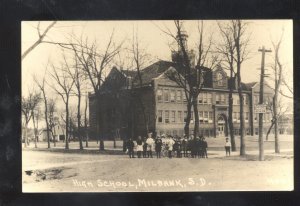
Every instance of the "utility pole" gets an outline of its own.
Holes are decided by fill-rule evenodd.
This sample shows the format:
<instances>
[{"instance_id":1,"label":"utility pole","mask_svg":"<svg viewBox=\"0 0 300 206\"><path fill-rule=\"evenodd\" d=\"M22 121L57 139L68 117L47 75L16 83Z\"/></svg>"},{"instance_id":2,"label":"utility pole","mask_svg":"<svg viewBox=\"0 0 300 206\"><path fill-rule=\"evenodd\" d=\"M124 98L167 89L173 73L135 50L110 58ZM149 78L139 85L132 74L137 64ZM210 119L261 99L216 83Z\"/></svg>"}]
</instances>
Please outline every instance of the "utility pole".
<instances>
[{"instance_id":1,"label":"utility pole","mask_svg":"<svg viewBox=\"0 0 300 206\"><path fill-rule=\"evenodd\" d=\"M260 87L259 104L262 106L264 102L264 87L265 67L264 69L265 63L265 53L267 52L271 52L271 50L266 50L264 46L262 46L262 48L257 50L260 52L262 52L261 71L260 82ZM265 108L264 111L260 111L259 114L259 159L260 161L264 161L264 149L263 130L263 113L265 113Z\"/></svg>"}]
</instances>

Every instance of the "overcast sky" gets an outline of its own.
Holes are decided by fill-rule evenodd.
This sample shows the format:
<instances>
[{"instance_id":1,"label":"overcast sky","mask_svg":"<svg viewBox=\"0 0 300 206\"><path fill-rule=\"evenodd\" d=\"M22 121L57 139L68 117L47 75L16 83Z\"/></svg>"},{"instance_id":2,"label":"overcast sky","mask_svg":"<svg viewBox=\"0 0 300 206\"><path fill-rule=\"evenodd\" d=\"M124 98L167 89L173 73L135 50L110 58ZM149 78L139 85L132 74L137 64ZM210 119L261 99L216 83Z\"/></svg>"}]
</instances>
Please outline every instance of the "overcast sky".
<instances>
[{"instance_id":1,"label":"overcast sky","mask_svg":"<svg viewBox=\"0 0 300 206\"><path fill-rule=\"evenodd\" d=\"M169 44L173 42L171 38L160 30L160 28L170 28L171 32L175 30L173 21L59 21L49 32L44 40L51 40L57 42L68 42L68 38L71 33L77 36L83 35L91 41L96 39L100 49L105 47L108 41L110 34L114 29L115 37L115 42L119 42L126 40L124 46L129 46L131 41L134 29L138 30L138 35L143 47L150 56L152 63L158 59L171 60L171 54ZM263 45L267 48L272 48L271 39L276 42L284 29L284 33L280 57L285 69L285 74L291 83L293 79L293 27L292 20L247 20L249 23L247 31L251 37L251 41L249 47L251 51L251 58L242 64L242 81L245 82L259 81L259 70L261 63L261 53L257 49ZM25 97L28 93L28 89L33 87L32 75L43 76L48 60L57 65L61 61L62 51L58 46L47 44L39 44L22 62L22 92ZM22 24L22 53L39 38L36 28L38 22L30 21L24 21ZM195 49L198 34L197 29L197 21L184 21L184 27L189 36L188 41L189 49ZM204 20L204 28L206 39L212 34L214 42L216 45L220 38L218 34L218 28L216 20ZM273 52L266 55L266 65L273 63ZM41 29L45 29L51 22L41 22ZM47 91L51 92L51 88Z\"/></svg>"}]
</instances>

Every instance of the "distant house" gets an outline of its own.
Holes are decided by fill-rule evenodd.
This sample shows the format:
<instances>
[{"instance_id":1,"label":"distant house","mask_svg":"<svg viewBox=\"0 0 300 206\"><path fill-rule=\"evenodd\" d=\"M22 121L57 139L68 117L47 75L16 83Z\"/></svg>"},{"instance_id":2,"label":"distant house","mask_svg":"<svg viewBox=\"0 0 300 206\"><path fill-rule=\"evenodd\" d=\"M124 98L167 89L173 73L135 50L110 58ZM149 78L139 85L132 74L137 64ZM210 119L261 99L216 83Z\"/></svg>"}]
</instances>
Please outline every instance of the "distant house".
<instances>
[{"instance_id":1,"label":"distant house","mask_svg":"<svg viewBox=\"0 0 300 206\"><path fill-rule=\"evenodd\" d=\"M55 127L53 129L53 136L50 130L49 132L50 136L50 141L54 141L55 138L55 141L63 141L65 138L64 129L59 125L55 125ZM41 131L40 129L39 136L39 141L47 141L47 129L42 129Z\"/></svg>"},{"instance_id":2,"label":"distant house","mask_svg":"<svg viewBox=\"0 0 300 206\"><path fill-rule=\"evenodd\" d=\"M278 120L279 134L287 134L292 135L294 130L294 121L293 114L283 114L285 115L281 115Z\"/></svg>"}]
</instances>

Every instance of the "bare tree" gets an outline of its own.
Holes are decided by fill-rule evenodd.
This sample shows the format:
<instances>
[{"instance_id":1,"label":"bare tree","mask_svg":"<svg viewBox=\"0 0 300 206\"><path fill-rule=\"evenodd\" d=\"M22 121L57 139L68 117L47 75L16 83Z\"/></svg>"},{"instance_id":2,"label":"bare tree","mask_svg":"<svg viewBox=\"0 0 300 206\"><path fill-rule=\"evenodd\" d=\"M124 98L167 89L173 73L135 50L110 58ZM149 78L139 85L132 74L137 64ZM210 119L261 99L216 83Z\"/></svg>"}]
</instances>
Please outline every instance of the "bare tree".
<instances>
[{"instance_id":1,"label":"bare tree","mask_svg":"<svg viewBox=\"0 0 300 206\"><path fill-rule=\"evenodd\" d=\"M34 92L29 92L29 94L27 98L23 97L22 98L21 108L23 115L25 122L24 120L25 126L25 134L24 139L25 143L24 146L27 147L28 143L28 137L27 135L28 125L30 121L33 116L33 112L32 111L36 108L40 101L40 93L33 91Z\"/></svg>"},{"instance_id":2,"label":"bare tree","mask_svg":"<svg viewBox=\"0 0 300 206\"><path fill-rule=\"evenodd\" d=\"M89 136L88 123L87 111L88 107L88 97L86 94L85 101L84 118L84 127L86 139L86 147L88 147Z\"/></svg>"},{"instance_id":3,"label":"bare tree","mask_svg":"<svg viewBox=\"0 0 300 206\"><path fill-rule=\"evenodd\" d=\"M52 64L52 71L53 72L49 73L55 83L55 85L50 85L54 90L61 98L63 101L65 105L65 120L66 124L65 135L65 149L69 149L69 120L70 116L69 111L69 102L71 94L72 89L74 84L74 79L70 78L70 77L66 71L66 70L70 69L70 65L65 60L61 65L60 67L56 67Z\"/></svg>"},{"instance_id":4,"label":"bare tree","mask_svg":"<svg viewBox=\"0 0 300 206\"><path fill-rule=\"evenodd\" d=\"M171 48L172 54L178 65L179 66L166 72L166 76L171 80L175 82L178 86L182 88L184 92L187 109L187 114L185 119L185 123L184 130L186 136L189 137L190 124L192 115L192 111L193 89L191 89L192 76L191 60L188 54L187 48L186 41L185 42L187 36L183 28L183 22L176 20L174 23L176 28L176 32L175 36L169 28L165 28L165 30L161 29L161 31L171 37L178 45L178 51L176 51Z\"/></svg>"},{"instance_id":5,"label":"bare tree","mask_svg":"<svg viewBox=\"0 0 300 206\"><path fill-rule=\"evenodd\" d=\"M74 51L79 64L91 85L95 94L98 106L101 100L99 93L100 89L105 77L105 71L109 66L114 57L118 54L122 46L123 42L119 44L115 44L113 39L114 37L114 32L112 32L109 40L103 53L99 52L96 41L89 43L87 39L83 41L83 38L78 39L74 38L75 43L71 44L73 52ZM96 114L97 136L100 137L99 125L100 123L100 116L98 108ZM102 136L100 139L99 150L104 150L104 142Z\"/></svg>"},{"instance_id":6,"label":"bare tree","mask_svg":"<svg viewBox=\"0 0 300 206\"><path fill-rule=\"evenodd\" d=\"M204 29L203 20L202 22L201 20L200 25L198 21L198 29L199 35L197 55L198 56L196 62L195 71L194 71L192 80L190 85L193 90L192 94L193 98L192 101L194 110L195 122L194 131L194 135L195 137L199 135L199 131L200 125L198 109L198 97L202 90L204 86L207 73L213 69L216 65L218 63L218 59L217 56L213 55L212 50L212 39L213 35L209 34L210 38L208 39L207 43L205 43L204 36Z\"/></svg>"},{"instance_id":7,"label":"bare tree","mask_svg":"<svg viewBox=\"0 0 300 206\"><path fill-rule=\"evenodd\" d=\"M49 25L47 27L42 33L40 27L40 22L38 22L37 28L38 38L39 36L38 40L27 49L25 51L22 55L22 60L32 51L40 44L44 42L43 41L49 31L56 23L56 21L53 22Z\"/></svg>"},{"instance_id":8,"label":"bare tree","mask_svg":"<svg viewBox=\"0 0 300 206\"><path fill-rule=\"evenodd\" d=\"M285 112L286 113L288 109L288 107L284 107L284 106L281 100L280 99L277 103L277 117L275 117L274 112L274 101L273 103L274 98L273 97L271 101L268 101L267 108L270 112L272 117L271 122L271 124L266 134L266 141L268 141L268 137L271 131L275 124L275 120L277 119L277 120L284 116Z\"/></svg>"},{"instance_id":9,"label":"bare tree","mask_svg":"<svg viewBox=\"0 0 300 206\"><path fill-rule=\"evenodd\" d=\"M293 97L294 93L293 87L287 83L287 81L283 76L281 80L282 85L284 85L287 90L289 94L287 94L281 90L278 92L283 96L287 98L292 99L295 97Z\"/></svg>"},{"instance_id":10,"label":"bare tree","mask_svg":"<svg viewBox=\"0 0 300 206\"><path fill-rule=\"evenodd\" d=\"M248 34L246 32L248 23L241 21L243 20L231 20L230 25L231 30L233 37L234 44L235 50L234 61L236 65L236 68L237 86L239 98L240 108L240 154L241 156L246 154L245 141L244 139L245 135L245 131L244 110L244 99L242 91L242 83L241 79L242 67L242 63L246 60L247 60L249 56L249 52L248 48L250 39L250 35L246 35Z\"/></svg>"},{"instance_id":11,"label":"bare tree","mask_svg":"<svg viewBox=\"0 0 300 206\"><path fill-rule=\"evenodd\" d=\"M78 63L78 60L75 55L75 64L73 69L69 67L66 67L67 70L66 71L72 79L74 82L75 90L75 94L77 97L77 133L79 140L79 146L80 150L83 150L82 138L81 121L81 104L82 90L82 86L84 82L84 77L83 72ZM65 64L67 64L67 62L66 58L64 58Z\"/></svg>"},{"instance_id":12,"label":"bare tree","mask_svg":"<svg viewBox=\"0 0 300 206\"><path fill-rule=\"evenodd\" d=\"M216 49L217 53L221 54L222 59L225 64L222 64L223 68L227 68L230 72L229 91L228 97L229 101L228 122L231 142L232 148L231 146L232 151L236 151L235 136L234 137L233 114L233 92L235 85L236 73L234 61L235 49L235 44L231 30L231 27L227 24L222 24L218 21L218 25L222 39Z\"/></svg>"},{"instance_id":13,"label":"bare tree","mask_svg":"<svg viewBox=\"0 0 300 206\"><path fill-rule=\"evenodd\" d=\"M38 125L40 117L40 110L38 106L30 112L32 112L32 118L34 129L34 134L35 148L37 148L38 134Z\"/></svg>"},{"instance_id":14,"label":"bare tree","mask_svg":"<svg viewBox=\"0 0 300 206\"><path fill-rule=\"evenodd\" d=\"M283 66L281 62L279 53L280 51L280 47L282 42L283 32L280 38L277 43L276 43L272 41L272 43L274 50L275 57L274 58L275 60L273 68L274 72L274 84L275 82L274 88L273 107L274 129L275 131L275 153L280 153L279 137L278 126L278 105L279 103L278 96L282 82L282 76Z\"/></svg>"},{"instance_id":15,"label":"bare tree","mask_svg":"<svg viewBox=\"0 0 300 206\"><path fill-rule=\"evenodd\" d=\"M49 121L49 130L51 133L52 138L54 146L55 148L56 146L56 134L55 127L56 125L55 118L54 114L55 116L56 106L56 101L53 99L49 99L48 104L47 104L49 115L48 113Z\"/></svg>"},{"instance_id":16,"label":"bare tree","mask_svg":"<svg viewBox=\"0 0 300 206\"><path fill-rule=\"evenodd\" d=\"M41 91L44 104L44 116L46 125L46 129L47 137L48 148L50 148L50 133L49 124L48 107L48 103L46 91L46 83L45 76L46 76L45 73L41 81L40 82L36 76L33 76L34 81L40 90ZM47 64L45 72L47 69L48 65Z\"/></svg>"},{"instance_id":17,"label":"bare tree","mask_svg":"<svg viewBox=\"0 0 300 206\"><path fill-rule=\"evenodd\" d=\"M179 68L177 68L168 72L167 75L170 79L176 82L180 87L184 89L185 96L187 101L187 117L185 121L185 126L184 128L185 134L189 136L189 126L191 118L191 109L193 105L194 111L195 120L194 131L194 137L199 136L199 130L200 124L198 110L198 97L201 92L205 82L204 80L208 70L213 68L217 62L217 57L213 55L211 50L212 46L212 34L206 43L204 40L204 30L203 21L198 22L198 26L199 38L197 44L197 58L195 67L194 65L194 54L188 51L186 39L187 35L183 28L183 22L176 20L174 22L176 29L176 35L172 34L172 33L168 28L167 31L162 31L172 37L177 43L179 48L178 52L173 52L174 55L178 55L175 58L177 63L179 64Z\"/></svg>"},{"instance_id":18,"label":"bare tree","mask_svg":"<svg viewBox=\"0 0 300 206\"><path fill-rule=\"evenodd\" d=\"M138 84L136 85L137 87L137 91L143 92L143 81L141 71L145 64L148 60L149 56L144 49L140 47L140 43L137 32L134 31L133 35L133 39L132 43L131 52L133 56L133 66L135 69L137 73ZM149 132L149 125L148 118L146 113L146 109L143 101L141 98L141 94L137 92L135 95L134 94L136 100L138 100L138 105L141 109L143 116L144 123L145 127L145 133L148 134ZM130 85L133 86L135 85Z\"/></svg>"}]
</instances>

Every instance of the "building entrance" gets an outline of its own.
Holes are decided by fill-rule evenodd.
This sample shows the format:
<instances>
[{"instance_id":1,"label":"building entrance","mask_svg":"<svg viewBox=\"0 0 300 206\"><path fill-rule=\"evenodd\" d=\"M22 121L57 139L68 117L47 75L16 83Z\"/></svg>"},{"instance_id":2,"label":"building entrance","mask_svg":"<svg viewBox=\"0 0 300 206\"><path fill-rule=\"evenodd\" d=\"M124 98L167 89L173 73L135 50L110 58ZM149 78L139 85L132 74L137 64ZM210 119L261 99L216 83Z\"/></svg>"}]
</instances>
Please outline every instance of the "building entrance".
<instances>
[{"instance_id":1,"label":"building entrance","mask_svg":"<svg viewBox=\"0 0 300 206\"><path fill-rule=\"evenodd\" d=\"M219 116L217 124L217 136L222 137L226 136L225 135L225 121L223 116Z\"/></svg>"}]
</instances>

